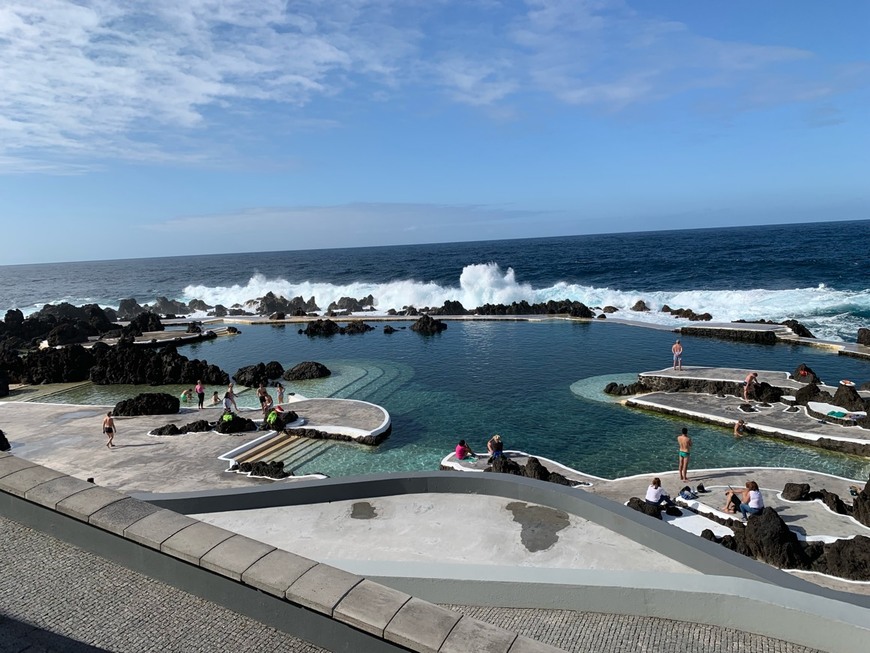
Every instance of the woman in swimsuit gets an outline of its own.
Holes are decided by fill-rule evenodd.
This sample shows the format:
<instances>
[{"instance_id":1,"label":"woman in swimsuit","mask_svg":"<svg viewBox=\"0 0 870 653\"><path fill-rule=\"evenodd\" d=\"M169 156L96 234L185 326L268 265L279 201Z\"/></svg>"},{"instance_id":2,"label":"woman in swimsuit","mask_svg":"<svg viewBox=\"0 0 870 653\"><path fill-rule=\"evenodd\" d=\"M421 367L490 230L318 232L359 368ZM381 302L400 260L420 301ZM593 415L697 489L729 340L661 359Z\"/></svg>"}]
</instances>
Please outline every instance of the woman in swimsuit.
<instances>
[{"instance_id":1,"label":"woman in swimsuit","mask_svg":"<svg viewBox=\"0 0 870 653\"><path fill-rule=\"evenodd\" d=\"M115 425L113 419L112 413L110 410L103 419L102 428L103 433L107 436L107 449L115 446L113 442L115 431Z\"/></svg>"}]
</instances>

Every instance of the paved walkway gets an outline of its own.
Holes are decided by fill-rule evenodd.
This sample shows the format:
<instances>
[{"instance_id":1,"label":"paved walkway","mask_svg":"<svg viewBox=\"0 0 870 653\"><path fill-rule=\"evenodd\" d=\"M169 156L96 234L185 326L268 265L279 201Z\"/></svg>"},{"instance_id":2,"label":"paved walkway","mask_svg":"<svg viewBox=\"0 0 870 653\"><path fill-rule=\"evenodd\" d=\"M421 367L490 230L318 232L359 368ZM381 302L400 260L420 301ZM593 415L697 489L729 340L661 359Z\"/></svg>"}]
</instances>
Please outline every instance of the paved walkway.
<instances>
[{"instance_id":1,"label":"paved walkway","mask_svg":"<svg viewBox=\"0 0 870 653\"><path fill-rule=\"evenodd\" d=\"M78 653L106 650L122 653L208 651L212 652L265 651L285 651L293 653L320 653L324 650L210 602L157 581L4 518L0 518L0 627L0 652L60 651Z\"/></svg>"},{"instance_id":2,"label":"paved walkway","mask_svg":"<svg viewBox=\"0 0 870 653\"><path fill-rule=\"evenodd\" d=\"M200 410L185 407L179 414L116 418L115 448L107 450L101 430L102 418L110 407L6 401L0 403L0 424L13 447L10 453L81 479L93 477L97 484L127 493L146 492L188 491L252 486L274 482L226 472L228 464L217 457L265 433L257 432L230 435L208 432L158 437L146 435L151 429L171 423L180 426L202 418L216 422L223 408L210 407ZM303 399L288 405L308 422L307 426L324 430L370 431L382 425L387 412L372 404L348 400ZM260 410L241 410L241 416L260 419ZM294 482L292 478L280 482Z\"/></svg>"},{"instance_id":3,"label":"paved walkway","mask_svg":"<svg viewBox=\"0 0 870 653\"><path fill-rule=\"evenodd\" d=\"M19 653L25 651L63 651L73 653L94 653L105 650L121 653L209 651L279 651L293 653L321 653L321 649L205 600L176 589L1 517L0 520L0 622L0 653ZM642 651L649 653L762 653L819 653L812 649L729 629L651 618L553 610L510 609L486 607L446 606L454 610L569 651L600 653Z\"/></svg>"}]
</instances>

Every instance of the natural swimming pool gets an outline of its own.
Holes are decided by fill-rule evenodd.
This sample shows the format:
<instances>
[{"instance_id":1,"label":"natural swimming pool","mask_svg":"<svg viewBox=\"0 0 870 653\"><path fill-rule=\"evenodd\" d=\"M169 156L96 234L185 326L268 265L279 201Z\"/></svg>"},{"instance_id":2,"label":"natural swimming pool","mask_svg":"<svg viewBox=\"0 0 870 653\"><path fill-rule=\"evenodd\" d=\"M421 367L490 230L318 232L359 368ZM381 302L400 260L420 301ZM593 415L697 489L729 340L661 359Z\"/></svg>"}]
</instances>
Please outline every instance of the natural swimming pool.
<instances>
[{"instance_id":1,"label":"natural swimming pool","mask_svg":"<svg viewBox=\"0 0 870 653\"><path fill-rule=\"evenodd\" d=\"M194 344L180 349L181 354L216 364L231 374L244 365L277 360L287 368L307 359L322 362L334 372L328 379L283 385L306 396L354 398L375 403L389 410L393 425L391 437L377 448L335 442L297 473L321 472L333 476L436 469L441 458L463 437L479 452L493 433L501 433L508 448L536 453L588 473L609 478L670 469L675 466L675 436L681 426L688 426L695 442L692 468L759 465L806 468L858 479L868 478L870 460L760 437L734 438L730 430L624 408L600 392L608 380L631 381L637 373L670 366L673 332L615 324L547 320L543 321L451 321L442 335L425 337L410 331L408 322L391 323L400 331L386 336L377 322L375 331L362 335L314 339L297 333L298 326L239 326L243 334ZM791 371L804 362L829 383L846 377L861 382L870 378L870 363L799 345L751 345L684 336L684 364ZM46 401L107 405L154 387L86 385L50 396ZM253 391L241 394L240 405L256 406ZM182 386L163 386L158 389L178 395Z\"/></svg>"}]
</instances>

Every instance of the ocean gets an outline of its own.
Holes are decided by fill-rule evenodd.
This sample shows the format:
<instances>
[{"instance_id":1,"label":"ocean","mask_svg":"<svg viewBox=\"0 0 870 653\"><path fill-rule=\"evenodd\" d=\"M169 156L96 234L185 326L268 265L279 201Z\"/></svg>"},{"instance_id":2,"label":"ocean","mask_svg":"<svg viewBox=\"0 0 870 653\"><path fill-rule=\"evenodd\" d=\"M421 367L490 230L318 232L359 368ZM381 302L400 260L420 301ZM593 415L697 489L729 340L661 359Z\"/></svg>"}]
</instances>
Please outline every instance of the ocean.
<instances>
[{"instance_id":1,"label":"ocean","mask_svg":"<svg viewBox=\"0 0 870 653\"><path fill-rule=\"evenodd\" d=\"M0 267L0 310L17 307L28 314L51 302L92 303L114 307L125 297L149 304L159 296L232 306L267 294L313 297L322 308L343 296L375 298L377 313L406 306L440 306L449 298L471 309L481 304L571 299L593 307L616 306L615 316L672 328L688 323L657 310L663 305L711 313L715 322L739 319L801 320L818 338L854 342L859 327L870 326L870 266L866 253L870 221L860 221L407 246L232 254ZM594 475L611 477L672 469L676 463L675 434L686 424L696 440L693 467L766 465L800 467L866 480L870 461L759 437L735 440L729 430L626 409L600 392L608 380L631 381L638 372L670 366L671 331L600 322L452 322L440 336L421 337L396 320L397 333L385 336L380 327L365 335L314 339L298 334L298 326L240 326L243 335L187 346L180 353L216 364L232 375L240 366L277 360L288 368L304 360L320 360L334 371L332 378L289 387L303 395L357 398L382 404L393 417L393 434L377 449L336 442L297 471L341 476L400 470L434 469L461 437L480 450L492 433L501 433L507 447L545 456ZM805 362L826 380L870 380L870 363L803 346L761 346L684 337L684 363L788 371ZM111 404L144 388L91 386L51 396L51 401ZM639 299L653 309L647 314L628 310ZM242 396L253 407L255 398Z\"/></svg>"}]
</instances>

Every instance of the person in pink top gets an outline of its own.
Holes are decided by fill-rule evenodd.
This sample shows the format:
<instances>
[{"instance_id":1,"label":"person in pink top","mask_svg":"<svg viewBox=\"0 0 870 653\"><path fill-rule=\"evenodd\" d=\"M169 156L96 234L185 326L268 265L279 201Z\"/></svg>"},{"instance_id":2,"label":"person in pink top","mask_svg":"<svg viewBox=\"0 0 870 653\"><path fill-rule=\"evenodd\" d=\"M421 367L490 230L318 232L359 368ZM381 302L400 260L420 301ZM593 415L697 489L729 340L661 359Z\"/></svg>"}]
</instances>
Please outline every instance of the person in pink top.
<instances>
[{"instance_id":1,"label":"person in pink top","mask_svg":"<svg viewBox=\"0 0 870 653\"><path fill-rule=\"evenodd\" d=\"M197 395L198 399L198 409L204 409L205 391L205 387L200 379L196 385L194 389Z\"/></svg>"},{"instance_id":2,"label":"person in pink top","mask_svg":"<svg viewBox=\"0 0 870 653\"><path fill-rule=\"evenodd\" d=\"M460 440L456 447L455 452L457 460L462 460L470 458L476 458L476 455L466 443L464 439Z\"/></svg>"}]
</instances>

